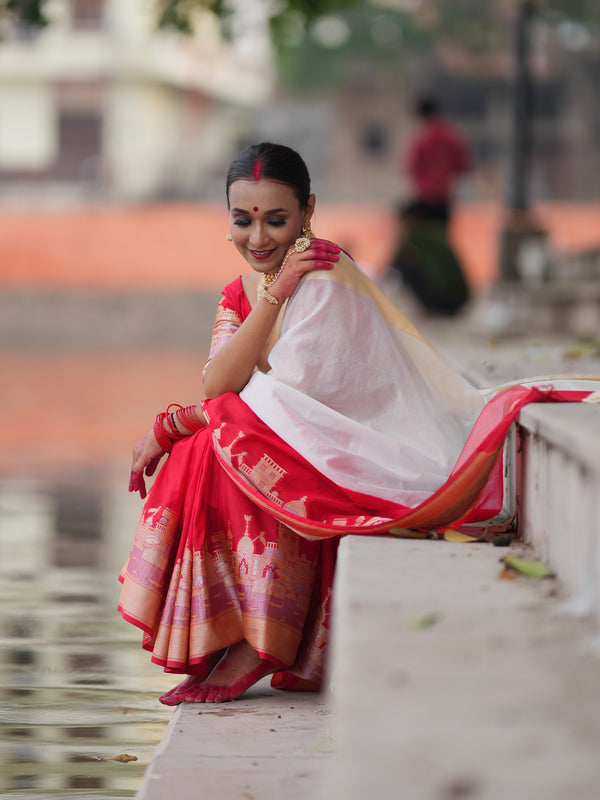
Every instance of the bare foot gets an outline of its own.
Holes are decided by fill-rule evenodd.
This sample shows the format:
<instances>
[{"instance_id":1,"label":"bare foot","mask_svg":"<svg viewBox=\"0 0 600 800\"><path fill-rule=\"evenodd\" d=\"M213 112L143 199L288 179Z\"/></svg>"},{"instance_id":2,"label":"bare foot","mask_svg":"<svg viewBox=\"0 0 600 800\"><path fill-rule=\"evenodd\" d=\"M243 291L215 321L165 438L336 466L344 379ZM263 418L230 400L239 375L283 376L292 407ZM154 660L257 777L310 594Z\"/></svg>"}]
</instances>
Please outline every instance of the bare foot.
<instances>
[{"instance_id":1,"label":"bare foot","mask_svg":"<svg viewBox=\"0 0 600 800\"><path fill-rule=\"evenodd\" d=\"M273 663L260 657L247 641L243 640L229 648L227 654L214 669L210 675L193 693L193 702L225 702L238 697L250 687L264 676L273 672L280 667Z\"/></svg>"},{"instance_id":2,"label":"bare foot","mask_svg":"<svg viewBox=\"0 0 600 800\"><path fill-rule=\"evenodd\" d=\"M200 664L194 667L194 674L188 675L185 679L163 695L159 697L159 701L166 705L173 706L188 701L194 701L190 699L207 678L223 656L225 649L214 654L210 657Z\"/></svg>"}]
</instances>

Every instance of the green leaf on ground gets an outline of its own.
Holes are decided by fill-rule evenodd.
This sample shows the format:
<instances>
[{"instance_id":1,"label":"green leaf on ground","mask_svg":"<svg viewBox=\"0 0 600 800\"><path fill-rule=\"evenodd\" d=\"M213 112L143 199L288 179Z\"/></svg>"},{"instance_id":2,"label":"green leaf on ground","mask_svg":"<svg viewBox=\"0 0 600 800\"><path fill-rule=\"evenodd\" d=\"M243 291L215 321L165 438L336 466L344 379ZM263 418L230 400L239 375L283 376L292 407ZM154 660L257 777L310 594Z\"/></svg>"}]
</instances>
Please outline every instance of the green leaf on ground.
<instances>
[{"instance_id":1,"label":"green leaf on ground","mask_svg":"<svg viewBox=\"0 0 600 800\"><path fill-rule=\"evenodd\" d=\"M332 738L328 736L318 741L316 745L313 747L313 751L327 753L334 752L334 743Z\"/></svg>"},{"instance_id":2,"label":"green leaf on ground","mask_svg":"<svg viewBox=\"0 0 600 800\"><path fill-rule=\"evenodd\" d=\"M420 630L428 628L434 625L438 622L440 618L439 614L435 612L431 612L412 619L410 622L411 627L417 630Z\"/></svg>"},{"instance_id":3,"label":"green leaf on ground","mask_svg":"<svg viewBox=\"0 0 600 800\"><path fill-rule=\"evenodd\" d=\"M500 559L506 566L506 567L526 576L536 578L554 577L554 573L550 566L541 561L527 559L509 554Z\"/></svg>"}]
</instances>

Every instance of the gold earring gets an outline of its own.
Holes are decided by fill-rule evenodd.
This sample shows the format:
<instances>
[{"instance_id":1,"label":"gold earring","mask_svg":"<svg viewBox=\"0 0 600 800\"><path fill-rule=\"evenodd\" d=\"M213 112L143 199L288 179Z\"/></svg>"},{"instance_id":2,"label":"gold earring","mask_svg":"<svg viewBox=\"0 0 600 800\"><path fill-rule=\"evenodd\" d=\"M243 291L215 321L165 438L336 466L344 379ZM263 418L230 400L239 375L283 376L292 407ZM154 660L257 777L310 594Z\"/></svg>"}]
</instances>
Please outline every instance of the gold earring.
<instances>
[{"instance_id":1,"label":"gold earring","mask_svg":"<svg viewBox=\"0 0 600 800\"><path fill-rule=\"evenodd\" d=\"M314 234L311 228L309 218L306 218L303 223L301 234L296 240L294 244L294 252L303 252L310 248L311 238L313 238Z\"/></svg>"},{"instance_id":2,"label":"gold earring","mask_svg":"<svg viewBox=\"0 0 600 800\"><path fill-rule=\"evenodd\" d=\"M314 237L314 234L311 228L310 220L311 219L307 217L304 221L303 225L303 229L304 233L309 239Z\"/></svg>"},{"instance_id":3,"label":"gold earring","mask_svg":"<svg viewBox=\"0 0 600 800\"><path fill-rule=\"evenodd\" d=\"M226 233L225 239L228 241L232 241L232 236L229 232L227 235Z\"/></svg>"}]
</instances>

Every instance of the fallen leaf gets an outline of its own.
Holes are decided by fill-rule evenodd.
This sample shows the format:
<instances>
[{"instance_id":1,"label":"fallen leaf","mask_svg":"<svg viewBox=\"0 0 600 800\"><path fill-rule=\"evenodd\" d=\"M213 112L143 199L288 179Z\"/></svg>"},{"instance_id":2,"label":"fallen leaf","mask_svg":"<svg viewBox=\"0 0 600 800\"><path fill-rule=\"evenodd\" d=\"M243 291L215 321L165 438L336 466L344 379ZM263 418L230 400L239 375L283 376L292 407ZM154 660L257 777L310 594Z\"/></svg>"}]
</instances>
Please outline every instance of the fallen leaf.
<instances>
[{"instance_id":1,"label":"fallen leaf","mask_svg":"<svg viewBox=\"0 0 600 800\"><path fill-rule=\"evenodd\" d=\"M498 577L502 580L514 580L517 576L514 571L510 570L505 567L500 572Z\"/></svg>"},{"instance_id":2,"label":"fallen leaf","mask_svg":"<svg viewBox=\"0 0 600 800\"><path fill-rule=\"evenodd\" d=\"M486 534L495 533L505 533L509 530L513 523L517 515L516 510L508 520L503 523L491 524L486 527Z\"/></svg>"},{"instance_id":3,"label":"fallen leaf","mask_svg":"<svg viewBox=\"0 0 600 800\"><path fill-rule=\"evenodd\" d=\"M553 577L554 573L548 565L541 561L527 559L510 554L508 554L500 560L505 564L507 568L529 577L540 578Z\"/></svg>"},{"instance_id":4,"label":"fallen leaf","mask_svg":"<svg viewBox=\"0 0 600 800\"><path fill-rule=\"evenodd\" d=\"M105 757L99 757L98 760L105 761L111 760L122 763L127 763L138 760L138 757L127 754L119 754L119 755L112 757L103 756Z\"/></svg>"},{"instance_id":5,"label":"fallen leaf","mask_svg":"<svg viewBox=\"0 0 600 800\"><path fill-rule=\"evenodd\" d=\"M444 531L444 539L449 542L457 543L472 542L478 541L483 537L479 536L471 536L464 533L458 530L449 528Z\"/></svg>"},{"instance_id":6,"label":"fallen leaf","mask_svg":"<svg viewBox=\"0 0 600 800\"><path fill-rule=\"evenodd\" d=\"M428 628L436 624L439 620L439 614L432 612L412 619L410 622L411 627L415 629L420 630Z\"/></svg>"},{"instance_id":7,"label":"fallen leaf","mask_svg":"<svg viewBox=\"0 0 600 800\"><path fill-rule=\"evenodd\" d=\"M563 357L566 359L574 360L588 356L590 353L590 348L584 345L575 345L567 348L563 351Z\"/></svg>"},{"instance_id":8,"label":"fallen leaf","mask_svg":"<svg viewBox=\"0 0 600 800\"><path fill-rule=\"evenodd\" d=\"M566 359L576 359L588 357L595 357L600 355L600 339L593 338L591 339L584 340L568 347L563 351L563 357Z\"/></svg>"},{"instance_id":9,"label":"fallen leaf","mask_svg":"<svg viewBox=\"0 0 600 800\"><path fill-rule=\"evenodd\" d=\"M425 531L421 531L408 529L399 527L395 527L390 529L391 534L400 538L421 539L428 538L429 534Z\"/></svg>"},{"instance_id":10,"label":"fallen leaf","mask_svg":"<svg viewBox=\"0 0 600 800\"><path fill-rule=\"evenodd\" d=\"M318 743L313 747L313 751L325 753L329 753L334 751L334 746L333 739L328 736L316 742Z\"/></svg>"}]
</instances>

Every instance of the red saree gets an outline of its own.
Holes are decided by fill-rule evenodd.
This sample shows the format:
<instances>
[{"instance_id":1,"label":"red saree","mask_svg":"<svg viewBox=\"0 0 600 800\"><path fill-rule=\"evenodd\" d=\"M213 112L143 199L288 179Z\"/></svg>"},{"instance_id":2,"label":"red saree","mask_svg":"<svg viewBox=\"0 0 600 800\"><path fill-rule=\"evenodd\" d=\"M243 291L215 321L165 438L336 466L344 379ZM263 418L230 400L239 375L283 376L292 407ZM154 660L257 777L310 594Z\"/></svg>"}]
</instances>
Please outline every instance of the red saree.
<instances>
[{"instance_id":1,"label":"red saree","mask_svg":"<svg viewBox=\"0 0 600 800\"><path fill-rule=\"evenodd\" d=\"M338 536L351 533L384 534L397 527L432 530L490 519L501 510L503 497L501 453L508 428L525 403L579 401L591 393L517 385L502 391L482 407L445 481L411 505L339 485L264 422L240 396L230 393L203 403L208 426L190 438L175 443L145 502L131 554L120 576L123 586L119 608L123 617L143 631L143 647L152 653L152 660L168 671L185 673L222 649L245 638L261 656L281 665L271 684L279 688L319 688L323 679L328 633L328 619ZM217 320L211 354L251 311L239 280L226 287ZM459 409L459 389L445 376L452 409ZM344 273L333 291L352 292L364 301ZM343 446L332 469L343 475L346 466ZM465 406L471 408L473 388L469 386ZM375 386L376 397L382 396L381 386ZM434 429L440 416L432 416Z\"/></svg>"}]
</instances>

